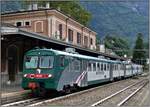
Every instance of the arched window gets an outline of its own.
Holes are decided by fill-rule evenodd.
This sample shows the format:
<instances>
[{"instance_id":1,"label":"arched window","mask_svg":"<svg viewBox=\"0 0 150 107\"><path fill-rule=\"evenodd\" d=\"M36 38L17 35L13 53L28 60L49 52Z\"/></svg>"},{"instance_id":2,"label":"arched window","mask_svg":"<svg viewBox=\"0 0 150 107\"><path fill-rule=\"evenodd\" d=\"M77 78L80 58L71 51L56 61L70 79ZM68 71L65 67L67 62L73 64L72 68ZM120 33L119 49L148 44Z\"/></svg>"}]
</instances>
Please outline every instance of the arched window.
<instances>
[{"instance_id":1,"label":"arched window","mask_svg":"<svg viewBox=\"0 0 150 107\"><path fill-rule=\"evenodd\" d=\"M43 21L38 21L36 22L35 23L35 32L40 33L44 32L43 31Z\"/></svg>"}]
</instances>

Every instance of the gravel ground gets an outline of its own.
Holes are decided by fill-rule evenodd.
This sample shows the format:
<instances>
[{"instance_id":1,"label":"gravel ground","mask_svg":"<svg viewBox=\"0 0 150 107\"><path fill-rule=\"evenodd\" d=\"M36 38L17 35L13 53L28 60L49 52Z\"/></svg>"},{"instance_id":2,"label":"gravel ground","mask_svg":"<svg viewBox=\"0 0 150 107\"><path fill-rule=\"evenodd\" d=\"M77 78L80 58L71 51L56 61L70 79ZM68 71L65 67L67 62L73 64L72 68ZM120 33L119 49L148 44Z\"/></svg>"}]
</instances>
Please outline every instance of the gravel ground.
<instances>
[{"instance_id":1,"label":"gravel ground","mask_svg":"<svg viewBox=\"0 0 150 107\"><path fill-rule=\"evenodd\" d=\"M50 106L48 105L53 106L89 106L103 98L107 97L107 96L120 90L121 89L122 89L128 86L129 85L130 85L143 79L145 77L141 77L137 79L135 78L136 79L131 79L120 81L116 83L111 83L104 86L101 86L100 88L93 90L89 92L83 93L77 96L73 96L60 100L54 101L49 103L45 103L42 105L46 106Z\"/></svg>"},{"instance_id":2,"label":"gravel ground","mask_svg":"<svg viewBox=\"0 0 150 107\"><path fill-rule=\"evenodd\" d=\"M143 90L141 90L128 101L123 105L125 106L136 106L134 107L141 106L145 106L150 107L150 83L149 83L143 88L141 89Z\"/></svg>"},{"instance_id":3,"label":"gravel ground","mask_svg":"<svg viewBox=\"0 0 150 107\"><path fill-rule=\"evenodd\" d=\"M118 104L127 97L131 94L142 85L140 84L138 84L128 89L113 97L99 105L102 106L107 106L111 105L112 106L116 106Z\"/></svg>"}]
</instances>

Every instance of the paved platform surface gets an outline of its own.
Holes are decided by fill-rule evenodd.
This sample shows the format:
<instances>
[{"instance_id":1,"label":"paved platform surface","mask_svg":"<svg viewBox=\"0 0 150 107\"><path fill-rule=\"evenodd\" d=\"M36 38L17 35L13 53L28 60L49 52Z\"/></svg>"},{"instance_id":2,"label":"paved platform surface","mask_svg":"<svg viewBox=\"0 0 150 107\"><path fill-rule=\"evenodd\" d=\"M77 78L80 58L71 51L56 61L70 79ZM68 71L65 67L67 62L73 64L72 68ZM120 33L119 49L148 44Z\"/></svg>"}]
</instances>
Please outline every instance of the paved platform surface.
<instances>
[{"instance_id":1,"label":"paved platform surface","mask_svg":"<svg viewBox=\"0 0 150 107\"><path fill-rule=\"evenodd\" d=\"M28 89L27 91L21 88L21 84L19 83L12 83L10 84L5 83L1 84L1 98L12 97L14 96L23 94L28 92Z\"/></svg>"},{"instance_id":2,"label":"paved platform surface","mask_svg":"<svg viewBox=\"0 0 150 107\"><path fill-rule=\"evenodd\" d=\"M7 93L14 92L22 90L21 85L22 78L22 74L20 73L21 74L16 74L15 78L16 76L16 80L14 82L10 81L9 82L8 75L9 74L1 74L1 79L0 84L1 82L0 86L1 84L1 92L3 93Z\"/></svg>"},{"instance_id":3,"label":"paved platform surface","mask_svg":"<svg viewBox=\"0 0 150 107\"><path fill-rule=\"evenodd\" d=\"M1 94L1 98L5 98L10 97L19 96L23 94L29 93L31 91L29 90L20 90L16 92L4 93Z\"/></svg>"},{"instance_id":4,"label":"paved platform surface","mask_svg":"<svg viewBox=\"0 0 150 107\"><path fill-rule=\"evenodd\" d=\"M6 84L1 84L1 92L4 93L16 92L24 89L21 88L21 84L17 84L15 83L9 84L9 85L5 83Z\"/></svg>"}]
</instances>

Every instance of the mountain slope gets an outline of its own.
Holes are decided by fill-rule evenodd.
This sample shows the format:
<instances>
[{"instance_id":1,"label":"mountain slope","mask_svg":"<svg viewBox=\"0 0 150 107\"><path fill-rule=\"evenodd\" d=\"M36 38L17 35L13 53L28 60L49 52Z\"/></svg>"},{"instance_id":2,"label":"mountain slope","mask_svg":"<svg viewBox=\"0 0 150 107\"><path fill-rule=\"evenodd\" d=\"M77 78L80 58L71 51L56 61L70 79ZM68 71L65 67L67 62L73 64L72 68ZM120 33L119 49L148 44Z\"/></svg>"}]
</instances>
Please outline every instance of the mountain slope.
<instances>
[{"instance_id":1,"label":"mountain slope","mask_svg":"<svg viewBox=\"0 0 150 107\"><path fill-rule=\"evenodd\" d=\"M148 37L148 7L146 3L148 2L81 2L81 3L86 9L92 13L92 19L90 23L90 27L94 29L97 33L98 31L98 35L102 38L107 35L110 34L121 36L129 38L131 44L132 43L134 42L136 38L136 34L140 32L143 33L145 41ZM141 6L145 6L146 5L147 7L143 7ZM144 13L143 11L145 10L146 12Z\"/></svg>"}]
</instances>

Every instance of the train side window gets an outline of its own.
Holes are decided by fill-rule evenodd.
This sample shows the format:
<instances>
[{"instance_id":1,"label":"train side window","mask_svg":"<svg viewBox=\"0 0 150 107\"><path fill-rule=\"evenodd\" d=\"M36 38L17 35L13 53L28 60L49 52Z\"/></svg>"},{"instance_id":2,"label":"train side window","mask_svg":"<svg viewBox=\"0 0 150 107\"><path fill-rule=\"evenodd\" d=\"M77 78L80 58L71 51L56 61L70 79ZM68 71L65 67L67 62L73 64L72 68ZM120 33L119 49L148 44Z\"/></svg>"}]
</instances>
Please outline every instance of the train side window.
<instances>
[{"instance_id":1,"label":"train side window","mask_svg":"<svg viewBox=\"0 0 150 107\"><path fill-rule=\"evenodd\" d=\"M122 70L122 64L120 64L120 70Z\"/></svg>"},{"instance_id":2,"label":"train side window","mask_svg":"<svg viewBox=\"0 0 150 107\"><path fill-rule=\"evenodd\" d=\"M80 70L80 61L76 59L75 58L73 65L71 66L74 66L74 70L75 72L79 72Z\"/></svg>"},{"instance_id":3,"label":"train side window","mask_svg":"<svg viewBox=\"0 0 150 107\"><path fill-rule=\"evenodd\" d=\"M119 68L121 71L121 64L119 64Z\"/></svg>"},{"instance_id":4,"label":"train side window","mask_svg":"<svg viewBox=\"0 0 150 107\"><path fill-rule=\"evenodd\" d=\"M101 71L101 63L99 63L99 71Z\"/></svg>"},{"instance_id":5,"label":"train side window","mask_svg":"<svg viewBox=\"0 0 150 107\"><path fill-rule=\"evenodd\" d=\"M118 70L118 63L116 66L116 70Z\"/></svg>"},{"instance_id":6,"label":"train side window","mask_svg":"<svg viewBox=\"0 0 150 107\"><path fill-rule=\"evenodd\" d=\"M104 64L104 71L106 71L106 64Z\"/></svg>"},{"instance_id":7,"label":"train side window","mask_svg":"<svg viewBox=\"0 0 150 107\"><path fill-rule=\"evenodd\" d=\"M64 57L62 55L60 58L60 66L62 66L63 68L64 64Z\"/></svg>"},{"instance_id":8,"label":"train side window","mask_svg":"<svg viewBox=\"0 0 150 107\"><path fill-rule=\"evenodd\" d=\"M103 69L105 72L105 63L103 63Z\"/></svg>"},{"instance_id":9,"label":"train side window","mask_svg":"<svg viewBox=\"0 0 150 107\"><path fill-rule=\"evenodd\" d=\"M87 63L88 65L87 61L83 60L82 63L81 67L83 71L87 70L88 66Z\"/></svg>"},{"instance_id":10,"label":"train side window","mask_svg":"<svg viewBox=\"0 0 150 107\"><path fill-rule=\"evenodd\" d=\"M117 70L117 63L115 66L115 70Z\"/></svg>"},{"instance_id":11,"label":"train side window","mask_svg":"<svg viewBox=\"0 0 150 107\"><path fill-rule=\"evenodd\" d=\"M114 64L114 70L116 70L116 64Z\"/></svg>"},{"instance_id":12,"label":"train side window","mask_svg":"<svg viewBox=\"0 0 150 107\"><path fill-rule=\"evenodd\" d=\"M116 70L115 64L113 64L113 70Z\"/></svg>"},{"instance_id":13,"label":"train side window","mask_svg":"<svg viewBox=\"0 0 150 107\"><path fill-rule=\"evenodd\" d=\"M120 67L121 70L123 70L123 64L121 64Z\"/></svg>"},{"instance_id":14,"label":"train side window","mask_svg":"<svg viewBox=\"0 0 150 107\"><path fill-rule=\"evenodd\" d=\"M100 71L100 65L101 64L97 63L97 71Z\"/></svg>"},{"instance_id":15,"label":"train side window","mask_svg":"<svg viewBox=\"0 0 150 107\"><path fill-rule=\"evenodd\" d=\"M122 70L122 64L120 64L120 70Z\"/></svg>"},{"instance_id":16,"label":"train side window","mask_svg":"<svg viewBox=\"0 0 150 107\"><path fill-rule=\"evenodd\" d=\"M120 69L123 70L123 65L122 63Z\"/></svg>"},{"instance_id":17,"label":"train side window","mask_svg":"<svg viewBox=\"0 0 150 107\"><path fill-rule=\"evenodd\" d=\"M88 66L88 71L91 71L91 67L92 69L91 64L89 61Z\"/></svg>"},{"instance_id":18,"label":"train side window","mask_svg":"<svg viewBox=\"0 0 150 107\"><path fill-rule=\"evenodd\" d=\"M114 70L114 64L110 64L112 65L112 70Z\"/></svg>"},{"instance_id":19,"label":"train side window","mask_svg":"<svg viewBox=\"0 0 150 107\"><path fill-rule=\"evenodd\" d=\"M93 63L91 63L91 71L93 71Z\"/></svg>"},{"instance_id":20,"label":"train side window","mask_svg":"<svg viewBox=\"0 0 150 107\"><path fill-rule=\"evenodd\" d=\"M73 63L73 59L69 59L69 72L73 72L74 68Z\"/></svg>"},{"instance_id":21,"label":"train side window","mask_svg":"<svg viewBox=\"0 0 150 107\"><path fill-rule=\"evenodd\" d=\"M120 70L122 70L121 65L123 64L120 64Z\"/></svg>"},{"instance_id":22,"label":"train side window","mask_svg":"<svg viewBox=\"0 0 150 107\"><path fill-rule=\"evenodd\" d=\"M103 63L101 63L101 71L103 71Z\"/></svg>"},{"instance_id":23,"label":"train side window","mask_svg":"<svg viewBox=\"0 0 150 107\"><path fill-rule=\"evenodd\" d=\"M120 70L120 64L118 64L118 70Z\"/></svg>"},{"instance_id":24,"label":"train side window","mask_svg":"<svg viewBox=\"0 0 150 107\"><path fill-rule=\"evenodd\" d=\"M110 66L109 62L107 65L107 70L109 70Z\"/></svg>"},{"instance_id":25,"label":"train side window","mask_svg":"<svg viewBox=\"0 0 150 107\"><path fill-rule=\"evenodd\" d=\"M96 71L98 71L98 63L96 61Z\"/></svg>"},{"instance_id":26,"label":"train side window","mask_svg":"<svg viewBox=\"0 0 150 107\"><path fill-rule=\"evenodd\" d=\"M93 71L96 71L96 63L93 63Z\"/></svg>"}]
</instances>

